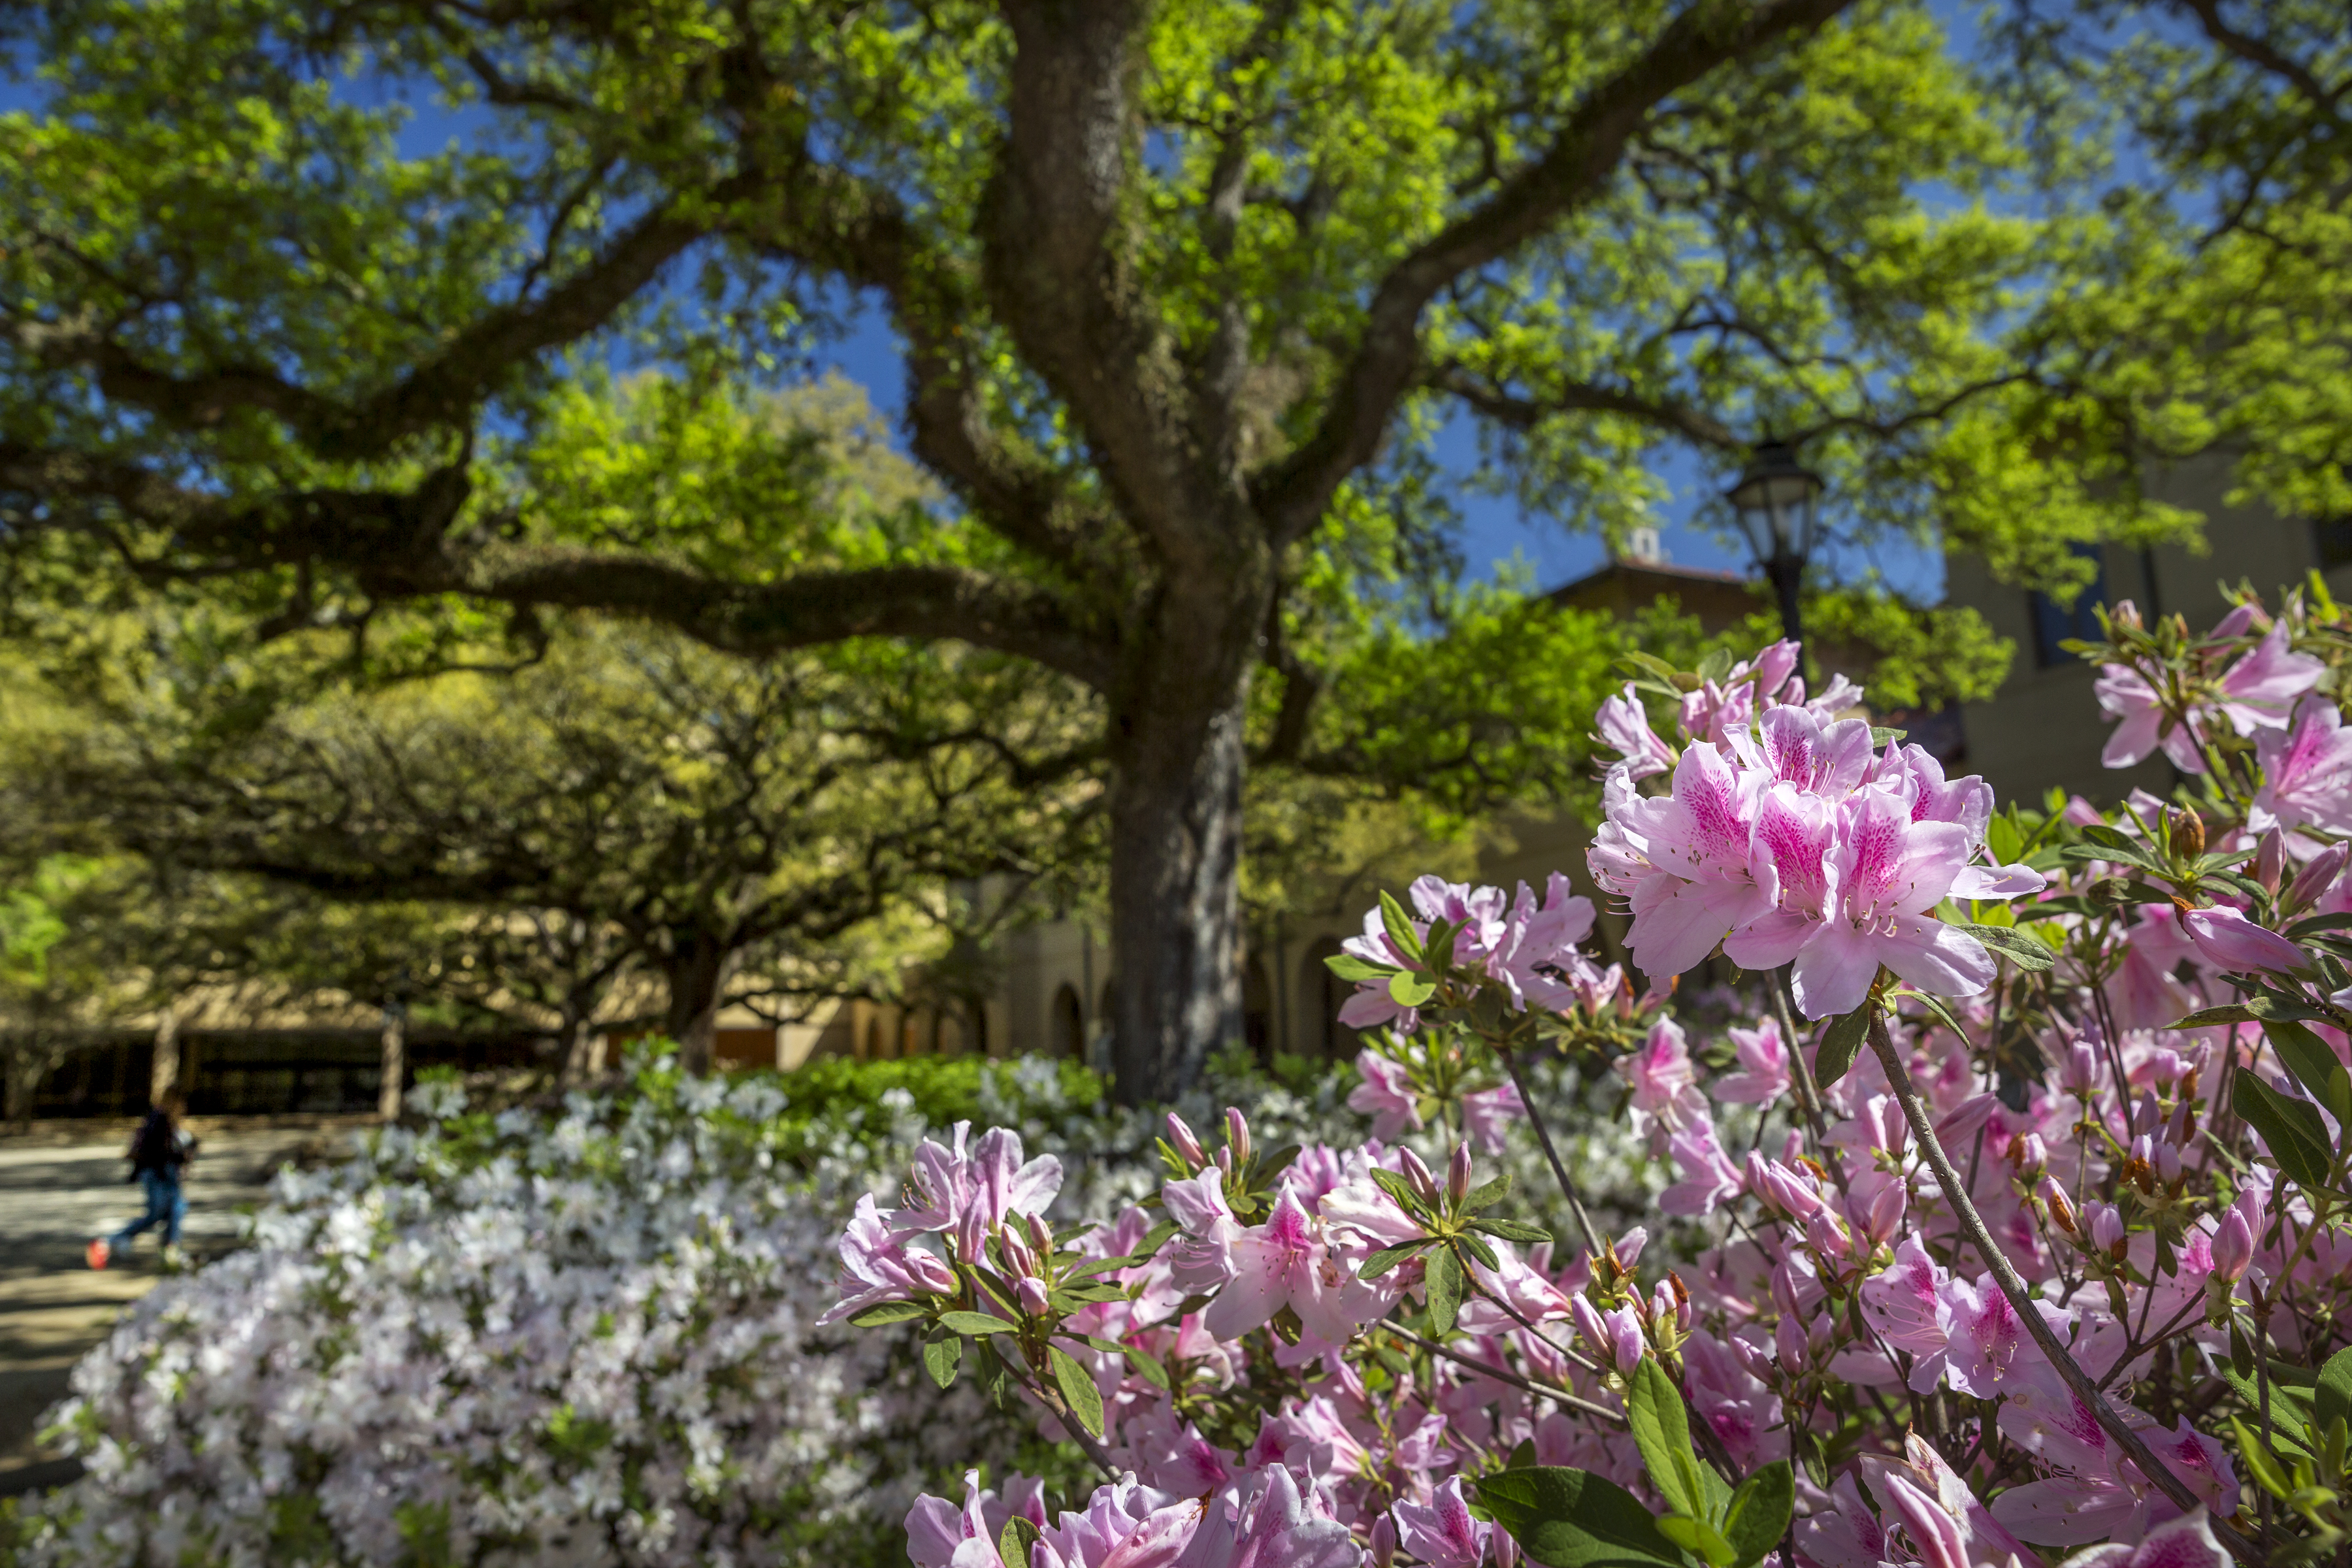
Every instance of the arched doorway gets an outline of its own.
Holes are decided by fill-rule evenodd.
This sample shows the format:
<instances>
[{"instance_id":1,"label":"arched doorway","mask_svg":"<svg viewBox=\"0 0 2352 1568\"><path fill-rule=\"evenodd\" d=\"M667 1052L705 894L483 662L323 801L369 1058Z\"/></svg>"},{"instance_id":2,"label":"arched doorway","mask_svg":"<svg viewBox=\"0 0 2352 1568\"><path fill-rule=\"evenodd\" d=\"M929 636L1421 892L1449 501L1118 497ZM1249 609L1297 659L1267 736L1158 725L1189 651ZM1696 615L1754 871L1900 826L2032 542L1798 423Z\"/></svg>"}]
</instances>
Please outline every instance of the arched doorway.
<instances>
[{"instance_id":1,"label":"arched doorway","mask_svg":"<svg viewBox=\"0 0 2352 1568\"><path fill-rule=\"evenodd\" d=\"M1271 1064L1275 1038L1272 990L1265 965L1260 957L1251 956L1244 966L1243 980L1243 1020L1244 1040L1252 1056L1261 1064Z\"/></svg>"},{"instance_id":2,"label":"arched doorway","mask_svg":"<svg viewBox=\"0 0 2352 1568\"><path fill-rule=\"evenodd\" d=\"M1338 1014L1352 989L1330 972L1325 960L1342 952L1339 939L1326 936L1312 944L1302 960L1299 974L1298 994L1307 1012L1300 1041L1302 1049L1328 1062L1355 1055L1357 1033L1339 1024Z\"/></svg>"},{"instance_id":3,"label":"arched doorway","mask_svg":"<svg viewBox=\"0 0 2352 1568\"><path fill-rule=\"evenodd\" d=\"M1082 1004L1076 989L1066 983L1057 990L1052 1005L1050 1021L1052 1053L1057 1057L1083 1061L1085 1055L1085 1023Z\"/></svg>"}]
</instances>

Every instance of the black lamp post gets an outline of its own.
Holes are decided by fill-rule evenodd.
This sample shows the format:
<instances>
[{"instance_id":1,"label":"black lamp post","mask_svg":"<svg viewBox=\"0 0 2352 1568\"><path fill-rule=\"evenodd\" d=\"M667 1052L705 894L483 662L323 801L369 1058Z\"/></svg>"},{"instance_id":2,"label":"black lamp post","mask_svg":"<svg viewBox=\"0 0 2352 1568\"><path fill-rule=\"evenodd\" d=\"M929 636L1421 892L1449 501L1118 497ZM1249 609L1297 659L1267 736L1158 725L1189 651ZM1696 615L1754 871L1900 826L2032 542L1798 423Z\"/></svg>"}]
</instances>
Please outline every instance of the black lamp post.
<instances>
[{"instance_id":1,"label":"black lamp post","mask_svg":"<svg viewBox=\"0 0 2352 1568\"><path fill-rule=\"evenodd\" d=\"M1801 588L1803 573L1817 539L1819 501L1825 485L1820 476L1803 467L1787 443L1769 440L1758 444L1738 480L1726 492L1756 560L1776 593L1784 637L1801 641Z\"/></svg>"}]
</instances>

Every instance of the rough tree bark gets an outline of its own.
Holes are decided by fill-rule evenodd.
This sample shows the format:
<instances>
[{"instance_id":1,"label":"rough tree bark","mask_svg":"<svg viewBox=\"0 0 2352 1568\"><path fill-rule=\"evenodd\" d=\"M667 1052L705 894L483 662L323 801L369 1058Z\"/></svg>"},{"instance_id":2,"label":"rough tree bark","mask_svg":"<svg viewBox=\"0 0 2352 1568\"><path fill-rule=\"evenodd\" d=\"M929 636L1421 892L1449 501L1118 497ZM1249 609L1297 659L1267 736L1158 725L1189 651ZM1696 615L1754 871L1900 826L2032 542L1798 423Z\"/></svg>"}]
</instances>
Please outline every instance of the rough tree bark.
<instances>
[{"instance_id":1,"label":"rough tree bark","mask_svg":"<svg viewBox=\"0 0 2352 1568\"><path fill-rule=\"evenodd\" d=\"M679 931L664 967L669 991L664 1028L679 1047L681 1067L695 1076L707 1076L714 1067L718 1013L722 1002L726 979L734 955L731 946L711 931Z\"/></svg>"},{"instance_id":2,"label":"rough tree bark","mask_svg":"<svg viewBox=\"0 0 2352 1568\"><path fill-rule=\"evenodd\" d=\"M1210 1053L1242 1036L1238 877L1242 847L1246 708L1256 639L1245 630L1260 623L1272 589L1245 570L1216 585L1223 593L1176 594L1114 706L1110 816L1111 946L1116 973L1111 1052L1116 1096L1130 1105L1171 1098L1196 1079Z\"/></svg>"},{"instance_id":3,"label":"rough tree bark","mask_svg":"<svg viewBox=\"0 0 2352 1568\"><path fill-rule=\"evenodd\" d=\"M397 1121L402 1112L406 1068L405 1055L405 1009L394 1003L384 1008L380 1035L380 1067L379 1117L385 1122Z\"/></svg>"}]
</instances>

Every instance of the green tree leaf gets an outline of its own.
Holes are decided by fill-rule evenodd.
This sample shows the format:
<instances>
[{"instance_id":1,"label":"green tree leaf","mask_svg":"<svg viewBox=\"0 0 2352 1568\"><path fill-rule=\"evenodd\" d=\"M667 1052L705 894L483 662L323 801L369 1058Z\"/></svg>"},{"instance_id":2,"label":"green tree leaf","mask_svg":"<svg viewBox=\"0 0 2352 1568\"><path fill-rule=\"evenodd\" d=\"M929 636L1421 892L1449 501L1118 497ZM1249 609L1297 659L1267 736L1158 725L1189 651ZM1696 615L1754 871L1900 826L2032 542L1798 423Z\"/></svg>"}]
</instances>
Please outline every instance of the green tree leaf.
<instances>
[{"instance_id":1,"label":"green tree leaf","mask_svg":"<svg viewBox=\"0 0 2352 1568\"><path fill-rule=\"evenodd\" d=\"M1089 1435L1099 1437L1104 1432L1104 1406L1101 1395L1090 1373L1067 1352L1056 1346L1049 1348L1049 1356L1056 1384L1072 1413Z\"/></svg>"},{"instance_id":2,"label":"green tree leaf","mask_svg":"<svg viewBox=\"0 0 2352 1568\"><path fill-rule=\"evenodd\" d=\"M1629 1380L1625 1402L1628 1423L1656 1492L1677 1512L1703 1521L1713 1518L1716 1500L1708 1485L1707 1468L1699 1462L1691 1436L1686 1407L1675 1382L1654 1357L1644 1357Z\"/></svg>"},{"instance_id":3,"label":"green tree leaf","mask_svg":"<svg viewBox=\"0 0 2352 1568\"><path fill-rule=\"evenodd\" d=\"M1793 1513L1793 1468L1783 1459L1762 1466L1734 1489L1726 1512L1723 1533L1734 1550L1736 1568L1750 1568L1782 1544Z\"/></svg>"},{"instance_id":4,"label":"green tree leaf","mask_svg":"<svg viewBox=\"0 0 2352 1568\"><path fill-rule=\"evenodd\" d=\"M1861 1006L1832 1020L1824 1034L1816 1057L1815 1073L1817 1085L1825 1089L1840 1081L1848 1070L1866 1037L1875 1002L1867 999Z\"/></svg>"},{"instance_id":5,"label":"green tree leaf","mask_svg":"<svg viewBox=\"0 0 2352 1568\"><path fill-rule=\"evenodd\" d=\"M953 1385L962 1356L963 1342L960 1338L950 1336L925 1341L922 1352L925 1368L934 1383L943 1390Z\"/></svg>"},{"instance_id":6,"label":"green tree leaf","mask_svg":"<svg viewBox=\"0 0 2352 1568\"><path fill-rule=\"evenodd\" d=\"M1686 1568L1681 1552L1659 1531L1655 1519L1633 1495L1603 1478L1573 1468L1508 1468L1475 1481L1476 1499L1533 1560L1548 1568Z\"/></svg>"},{"instance_id":7,"label":"green tree leaf","mask_svg":"<svg viewBox=\"0 0 2352 1568\"><path fill-rule=\"evenodd\" d=\"M2233 1077L2232 1105L2238 1115L2259 1133L2282 1171L2308 1190L2326 1188L2333 1155L2317 1107L2283 1096L2250 1071L2240 1070Z\"/></svg>"},{"instance_id":8,"label":"green tree leaf","mask_svg":"<svg viewBox=\"0 0 2352 1568\"><path fill-rule=\"evenodd\" d=\"M1449 1247L1439 1246L1428 1252L1424 1270L1424 1285L1433 1329L1440 1336L1450 1332L1454 1325L1465 1288L1465 1274L1459 1259Z\"/></svg>"}]
</instances>

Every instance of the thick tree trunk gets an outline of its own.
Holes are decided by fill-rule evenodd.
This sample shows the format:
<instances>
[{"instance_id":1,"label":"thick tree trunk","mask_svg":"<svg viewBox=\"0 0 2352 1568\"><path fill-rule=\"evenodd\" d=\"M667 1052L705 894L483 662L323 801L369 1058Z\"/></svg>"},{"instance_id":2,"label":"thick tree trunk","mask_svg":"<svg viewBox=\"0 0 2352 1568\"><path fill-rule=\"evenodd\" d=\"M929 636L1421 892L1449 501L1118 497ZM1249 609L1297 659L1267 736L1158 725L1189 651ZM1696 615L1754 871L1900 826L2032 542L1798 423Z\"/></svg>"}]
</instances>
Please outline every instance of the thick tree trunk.
<instances>
[{"instance_id":1,"label":"thick tree trunk","mask_svg":"<svg viewBox=\"0 0 2352 1568\"><path fill-rule=\"evenodd\" d=\"M1111 1049L1116 1097L1125 1104L1167 1100L1194 1081L1211 1053L1242 1036L1238 900L1247 671L1220 683L1211 659L1195 657L1189 683L1171 668L1151 700L1134 704L1119 716L1110 816L1111 936L1116 979Z\"/></svg>"},{"instance_id":2,"label":"thick tree trunk","mask_svg":"<svg viewBox=\"0 0 2352 1568\"><path fill-rule=\"evenodd\" d=\"M703 1077L711 1071L715 1061L716 1026L732 952L713 932L697 932L680 934L665 968L669 989L665 1029L679 1047L680 1063L689 1073Z\"/></svg>"},{"instance_id":3,"label":"thick tree trunk","mask_svg":"<svg viewBox=\"0 0 2352 1568\"><path fill-rule=\"evenodd\" d=\"M589 1010L576 1007L566 1007L559 1030L559 1040L562 1055L558 1083L561 1088L569 1089L584 1082L592 1070L596 1038Z\"/></svg>"},{"instance_id":4,"label":"thick tree trunk","mask_svg":"<svg viewBox=\"0 0 2352 1568\"><path fill-rule=\"evenodd\" d=\"M396 1005L385 1007L380 1037L381 1073L379 1097L379 1116L385 1122L396 1121L402 1113L405 1071L405 1010Z\"/></svg>"},{"instance_id":5,"label":"thick tree trunk","mask_svg":"<svg viewBox=\"0 0 2352 1568\"><path fill-rule=\"evenodd\" d=\"M176 1005L166 1005L154 1034L151 1068L150 1106L162 1107L182 1085L183 1072L181 1032L184 1021Z\"/></svg>"}]
</instances>

